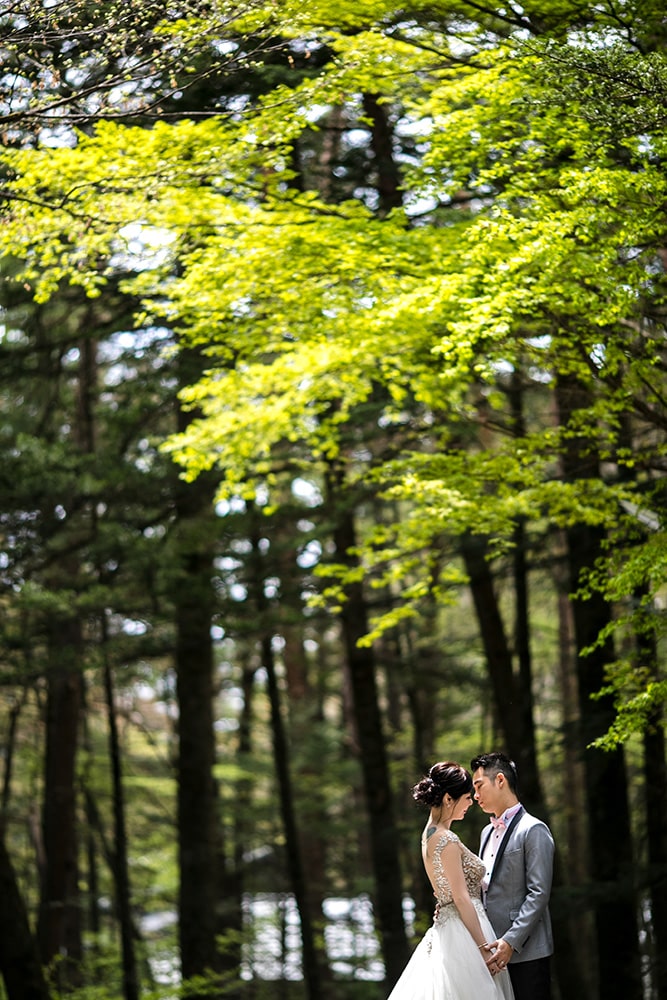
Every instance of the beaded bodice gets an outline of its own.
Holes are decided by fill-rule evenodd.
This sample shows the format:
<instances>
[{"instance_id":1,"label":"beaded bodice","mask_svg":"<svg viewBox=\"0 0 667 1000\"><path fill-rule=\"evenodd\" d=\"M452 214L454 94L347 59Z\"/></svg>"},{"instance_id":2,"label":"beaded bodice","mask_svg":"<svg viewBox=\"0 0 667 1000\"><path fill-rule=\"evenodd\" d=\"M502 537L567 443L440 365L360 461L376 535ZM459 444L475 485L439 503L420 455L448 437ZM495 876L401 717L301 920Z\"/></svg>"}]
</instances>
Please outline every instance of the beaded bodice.
<instances>
[{"instance_id":1,"label":"beaded bodice","mask_svg":"<svg viewBox=\"0 0 667 1000\"><path fill-rule=\"evenodd\" d=\"M478 856L474 854L462 843L457 835L452 830L446 830L439 836L431 855L427 849L427 841L422 838L422 854L426 871L429 877L436 899L441 906L445 906L453 902L452 892L442 862L442 852L448 844L453 843L459 846L464 877L469 892L472 899L479 898L482 880L485 874L485 865Z\"/></svg>"}]
</instances>

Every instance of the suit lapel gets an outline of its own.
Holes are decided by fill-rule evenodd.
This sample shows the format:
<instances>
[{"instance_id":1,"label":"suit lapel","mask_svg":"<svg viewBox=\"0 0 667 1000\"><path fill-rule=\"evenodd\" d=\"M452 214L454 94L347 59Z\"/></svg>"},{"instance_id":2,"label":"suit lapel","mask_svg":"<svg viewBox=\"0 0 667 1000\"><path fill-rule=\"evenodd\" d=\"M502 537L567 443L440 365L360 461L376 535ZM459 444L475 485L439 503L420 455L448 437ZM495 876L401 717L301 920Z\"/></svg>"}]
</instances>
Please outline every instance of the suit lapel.
<instances>
[{"instance_id":1,"label":"suit lapel","mask_svg":"<svg viewBox=\"0 0 667 1000\"><path fill-rule=\"evenodd\" d=\"M489 881L490 886L498 869L511 835L524 812L523 806L521 807L512 819L500 844L496 858L493 867Z\"/></svg>"}]
</instances>

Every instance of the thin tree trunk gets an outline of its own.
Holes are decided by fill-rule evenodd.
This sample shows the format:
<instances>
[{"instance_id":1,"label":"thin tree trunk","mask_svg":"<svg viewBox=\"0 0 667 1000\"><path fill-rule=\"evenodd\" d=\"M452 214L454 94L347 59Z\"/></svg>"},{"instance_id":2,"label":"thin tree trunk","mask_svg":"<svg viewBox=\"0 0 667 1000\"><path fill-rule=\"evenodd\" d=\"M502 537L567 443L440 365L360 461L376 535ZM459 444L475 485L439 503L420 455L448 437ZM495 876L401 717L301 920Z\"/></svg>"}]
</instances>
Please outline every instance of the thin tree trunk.
<instances>
[{"instance_id":1,"label":"thin tree trunk","mask_svg":"<svg viewBox=\"0 0 667 1000\"><path fill-rule=\"evenodd\" d=\"M238 741L236 756L238 766L242 776L236 784L234 792L233 828L232 843L227 851L221 843L220 880L220 905L218 909L219 937L222 941L220 956L220 970L230 977L234 976L238 979L242 961L243 909L243 896L245 864L244 856L248 840L248 832L252 814L252 780L243 774L252 753L253 696L257 664L243 663L241 683L243 695L242 707L239 718Z\"/></svg>"},{"instance_id":2,"label":"thin tree trunk","mask_svg":"<svg viewBox=\"0 0 667 1000\"><path fill-rule=\"evenodd\" d=\"M220 967L226 978L239 977L243 955L243 890L245 879L245 854L248 842L248 833L252 820L253 780L244 774L252 755L253 698L256 672L259 665L257 661L243 664L241 676L241 689L243 693L243 702L239 718L238 739L236 758L241 776L234 788L233 832L231 846L221 842L220 882L220 905L218 909L218 934L222 942L220 950Z\"/></svg>"},{"instance_id":3,"label":"thin tree trunk","mask_svg":"<svg viewBox=\"0 0 667 1000\"><path fill-rule=\"evenodd\" d=\"M0 837L4 836L11 792L11 786L13 762L16 745L16 736L19 716L27 697L25 689L20 698L16 698L9 712L9 723L7 735L4 744L4 771L2 781L2 789L0 803Z\"/></svg>"},{"instance_id":4,"label":"thin tree trunk","mask_svg":"<svg viewBox=\"0 0 667 1000\"><path fill-rule=\"evenodd\" d=\"M85 852L86 862L86 880L88 899L87 911L88 915L87 932L90 936L90 946L91 954L95 960L99 959L100 953L100 936L101 926L99 901L101 894L99 878L97 852L94 832L89 822L89 818L86 811L86 819L87 823ZM94 975L95 981L100 982L103 976L96 968Z\"/></svg>"},{"instance_id":5,"label":"thin tree trunk","mask_svg":"<svg viewBox=\"0 0 667 1000\"><path fill-rule=\"evenodd\" d=\"M275 553L281 595L278 628L284 641L281 657L284 666L290 739L292 746L305 747L292 771L295 794L295 806L308 909L313 928L313 940L317 959L320 996L330 991L327 985L332 976L325 941L324 911L323 906L326 889L327 852L329 823L327 813L326 790L321 780L321 755L316 745L320 732L319 724L324 718L317 690L314 684L305 647L302 578L298 570L298 549L295 544L296 528L288 521L274 533L272 548ZM306 795L298 795L301 788L309 789Z\"/></svg>"},{"instance_id":6,"label":"thin tree trunk","mask_svg":"<svg viewBox=\"0 0 667 1000\"><path fill-rule=\"evenodd\" d=\"M562 791L567 800L564 804L570 859L568 866L575 885L581 885L589 878L590 862L588 857L585 815L584 769L577 737L579 726L579 709L577 692L576 655L572 608L561 573L556 571L559 631L559 672L564 734L563 747L566 779ZM563 547L556 552L557 568L565 555L567 541L563 538Z\"/></svg>"},{"instance_id":7,"label":"thin tree trunk","mask_svg":"<svg viewBox=\"0 0 667 1000\"><path fill-rule=\"evenodd\" d=\"M446 665L443 670L443 652L441 646L433 639L437 634L437 603L430 594L426 599L421 617L419 642L415 638L411 624L407 622L400 633L396 669L403 668L404 678L403 687L408 700L413 740L413 752L415 774L426 773L435 759L435 749L440 726L438 693L447 680ZM410 892L414 900L417 913L430 915L433 908L433 889L425 873L421 856L412 850L409 856Z\"/></svg>"},{"instance_id":8,"label":"thin tree trunk","mask_svg":"<svg viewBox=\"0 0 667 1000\"><path fill-rule=\"evenodd\" d=\"M99 840L102 850L102 856L113 879L115 879L116 865L116 856L113 844L108 836L101 816L94 797L89 787L84 784L83 791L87 823L90 829ZM144 979L152 987L154 983L150 963L146 960L143 964ZM131 916L131 933L135 941L141 941L141 930ZM92 894L97 875L91 881L90 890ZM99 918L97 914L92 921L93 926Z\"/></svg>"},{"instance_id":9,"label":"thin tree trunk","mask_svg":"<svg viewBox=\"0 0 667 1000\"><path fill-rule=\"evenodd\" d=\"M535 754L526 755L524 749L526 744L530 747L529 734L524 734L523 727L524 719L523 704L513 666L513 660L499 606L490 565L487 557L488 545L485 536L468 534L461 539L461 549L475 608L489 673L494 701L507 752L518 764L521 781L521 797L531 810L541 802Z\"/></svg>"},{"instance_id":10,"label":"thin tree trunk","mask_svg":"<svg viewBox=\"0 0 667 1000\"><path fill-rule=\"evenodd\" d=\"M667 765L664 726L664 713L661 708L655 706L647 720L643 735L643 763L646 821L648 899L650 904L650 939L651 971L655 1000L667 1000ZM658 654L652 623L648 622L637 638L639 664L655 679L659 679ZM639 599L645 596L645 590L638 594Z\"/></svg>"},{"instance_id":11,"label":"thin tree trunk","mask_svg":"<svg viewBox=\"0 0 667 1000\"><path fill-rule=\"evenodd\" d=\"M371 848L375 887L376 915L380 935L387 987L391 988L402 972L409 957L409 949L403 916L399 834L395 821L393 799L376 680L373 648L358 645L360 640L369 632L367 610L361 582L348 585L341 615L344 648L351 687L355 726L358 740L365 795L370 823ZM353 516L342 501L344 486L340 470L333 470L328 478L329 501L335 512L333 537L338 561L356 569L356 535Z\"/></svg>"},{"instance_id":12,"label":"thin tree trunk","mask_svg":"<svg viewBox=\"0 0 667 1000\"><path fill-rule=\"evenodd\" d=\"M521 722L519 756L514 759L518 761L520 775L531 768L531 762L535 762L533 768L532 787L526 793L529 808L541 809L545 805L537 770L537 750L534 719L533 677L530 638L528 588L528 562L526 552L525 518L518 518L515 525L512 554L513 558L513 575L515 606L515 624L514 631L518 670L516 691L519 701L519 711ZM523 384L520 370L515 370L512 375L508 394L510 403L513 432L519 439L525 435L525 420L523 410ZM532 802L528 795L532 789L534 796Z\"/></svg>"},{"instance_id":13,"label":"thin tree trunk","mask_svg":"<svg viewBox=\"0 0 667 1000\"><path fill-rule=\"evenodd\" d=\"M296 783L296 812L308 910L313 927L313 940L318 966L318 978L321 998L328 992L325 984L332 977L325 942L323 909L326 887L327 838L323 833L328 828L324 786L317 778L321 773L321 754L314 752L302 755L295 773ZM280 628L284 641L282 657L285 668L289 713L290 732L293 745L304 746L318 738L318 707L309 677L301 627L283 623ZM299 786L309 789L307 796L298 796Z\"/></svg>"},{"instance_id":14,"label":"thin tree trunk","mask_svg":"<svg viewBox=\"0 0 667 1000\"><path fill-rule=\"evenodd\" d=\"M267 673L267 682L271 713L273 750L280 798L281 814L285 836L288 872L300 919L301 928L303 972L308 998L315 1000L320 996L321 980L311 912L294 804L294 798L289 763L289 750L282 710L271 635L267 619L268 604L264 590L264 574L259 535L253 530L251 535L252 545L252 567L251 588L260 621L260 630L264 633L260 642L262 663Z\"/></svg>"},{"instance_id":15,"label":"thin tree trunk","mask_svg":"<svg viewBox=\"0 0 667 1000\"><path fill-rule=\"evenodd\" d=\"M528 806L537 810L544 808L544 798L537 769L537 749L534 715L532 656L530 645L528 587L528 563L526 555L526 535L524 519L519 519L516 524L514 535L513 562L513 575L515 602L515 643L518 665L518 690L522 745L518 758L519 773L523 774L529 761L535 761L533 783L535 796Z\"/></svg>"},{"instance_id":16,"label":"thin tree trunk","mask_svg":"<svg viewBox=\"0 0 667 1000\"><path fill-rule=\"evenodd\" d=\"M115 849L114 854L114 878L121 934L123 985L124 1000L138 1000L140 993L135 952L129 874L124 792L123 789L121 755L115 706L112 672L108 657L108 639L105 618L102 622L102 645L104 685L109 729L109 750L112 774L112 789Z\"/></svg>"},{"instance_id":17,"label":"thin tree trunk","mask_svg":"<svg viewBox=\"0 0 667 1000\"><path fill-rule=\"evenodd\" d=\"M335 201L335 172L340 156L341 138L343 134L345 125L343 110L341 104L333 104L321 124L322 136L322 145L320 154L317 161L316 174L313 178L314 185L324 201ZM304 187L302 174L299 169L296 180L300 190Z\"/></svg>"},{"instance_id":18,"label":"thin tree trunk","mask_svg":"<svg viewBox=\"0 0 667 1000\"><path fill-rule=\"evenodd\" d=\"M99 962L100 950L100 936L101 924L99 903L101 896L99 880L96 831L94 819L94 810L91 806L92 797L89 790L93 751L89 724L89 707L87 697L87 687L84 682L83 695L84 699L82 737L85 756L80 781L83 803L83 811L85 818L85 876L84 883L86 887L87 916L86 931L90 941L90 952L95 964L93 975L95 982L100 982L102 978Z\"/></svg>"},{"instance_id":19,"label":"thin tree trunk","mask_svg":"<svg viewBox=\"0 0 667 1000\"><path fill-rule=\"evenodd\" d=\"M649 894L651 911L652 951L652 975L656 1000L667 1000L667 773L664 728L664 713L655 710L649 719L643 738L644 760L644 781L646 792L646 820L647 830Z\"/></svg>"},{"instance_id":20,"label":"thin tree trunk","mask_svg":"<svg viewBox=\"0 0 667 1000\"><path fill-rule=\"evenodd\" d=\"M371 122L371 146L374 154L376 167L376 187L378 194L378 214L382 217L387 215L392 209L401 207L403 201L400 171L394 155L393 132L389 119L386 105L381 104L379 94L365 93L363 97L364 112Z\"/></svg>"},{"instance_id":21,"label":"thin tree trunk","mask_svg":"<svg viewBox=\"0 0 667 1000\"><path fill-rule=\"evenodd\" d=\"M416 771L426 772L433 762L439 727L437 694L445 680L446 674L442 667L443 653L440 645L436 642L438 609L436 600L430 595L426 598L421 618L422 626L418 643L413 640L413 631L409 623L400 636L399 663L407 677L403 683L410 707L413 735L413 751ZM424 868L418 857L419 865Z\"/></svg>"},{"instance_id":22,"label":"thin tree trunk","mask_svg":"<svg viewBox=\"0 0 667 1000\"><path fill-rule=\"evenodd\" d=\"M309 1000L318 1000L321 986L319 966L311 914L295 814L291 779L289 771L289 753L284 726L271 637L266 635L261 641L262 663L266 671L271 709L273 749L280 794L281 812L286 841L287 863L291 884L300 918L301 926L303 973Z\"/></svg>"}]
</instances>

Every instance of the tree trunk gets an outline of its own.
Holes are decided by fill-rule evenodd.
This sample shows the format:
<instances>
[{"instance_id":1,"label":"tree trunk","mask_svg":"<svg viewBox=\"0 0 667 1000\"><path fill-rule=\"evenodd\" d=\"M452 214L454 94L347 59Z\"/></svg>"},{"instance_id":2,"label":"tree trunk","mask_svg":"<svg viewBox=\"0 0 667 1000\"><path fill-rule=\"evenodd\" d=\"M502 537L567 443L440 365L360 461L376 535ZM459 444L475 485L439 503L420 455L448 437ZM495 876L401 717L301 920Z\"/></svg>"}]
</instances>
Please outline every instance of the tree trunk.
<instances>
[{"instance_id":1,"label":"tree trunk","mask_svg":"<svg viewBox=\"0 0 667 1000\"><path fill-rule=\"evenodd\" d=\"M527 541L524 518L517 518L515 526L512 550L515 616L514 633L518 670L516 690L519 703L518 709L520 718L520 746L518 755L514 758L518 763L520 776L526 771L531 778L527 787L522 782L529 811L535 810L540 816L544 813L545 805L537 767L537 749L534 716L533 676L530 636L530 615L528 593L529 568L526 549ZM520 369L515 369L511 377L508 395L511 412L513 434L519 438L525 436L524 399L523 379Z\"/></svg>"},{"instance_id":2,"label":"tree trunk","mask_svg":"<svg viewBox=\"0 0 667 1000\"><path fill-rule=\"evenodd\" d=\"M243 697L238 730L237 763L242 776L235 784L234 795L235 807L232 814L233 830L231 846L221 842L220 875L220 904L218 908L218 933L220 942L220 968L226 977L238 977L242 962L243 910L243 896L245 863L244 854L248 839L248 829L252 819L252 780L243 774L252 753L253 698L255 674L258 664L243 662L241 682Z\"/></svg>"},{"instance_id":3,"label":"tree trunk","mask_svg":"<svg viewBox=\"0 0 667 1000\"><path fill-rule=\"evenodd\" d=\"M606 732L615 717L613 700L608 697L592 700L604 684L605 666L614 659L609 641L585 655L581 651L590 647L609 620L610 612L602 598L594 595L587 600L572 599L578 652L577 665L579 692L581 748L584 756L589 825L589 853L594 892L596 897L595 916L599 960L599 992L603 1000L641 1000L642 994L640 976L632 843L625 764L622 750L604 751L590 748L591 743ZM572 588L574 592L582 569L593 565L600 553L600 536L598 530L582 526L568 529ZM615 956L614 969L606 959L611 954Z\"/></svg>"},{"instance_id":4,"label":"tree trunk","mask_svg":"<svg viewBox=\"0 0 667 1000\"><path fill-rule=\"evenodd\" d=\"M316 953L320 997L329 991L327 984L332 975L326 947L323 905L327 888L326 874L327 869L328 822L325 785L321 782L322 754L319 744L323 713L305 648L303 596L303 579L298 567L297 528L290 520L282 523L273 534L272 551L277 562L277 574L281 582L278 629L283 639L282 660L284 666L290 742L300 752L292 764L293 783L295 790L295 807L308 911L313 929L313 945ZM308 790L306 796L298 793L303 787Z\"/></svg>"},{"instance_id":5,"label":"tree trunk","mask_svg":"<svg viewBox=\"0 0 667 1000\"><path fill-rule=\"evenodd\" d=\"M81 920L78 878L78 846L76 804L76 766L82 698L81 647L80 622L74 619L52 621L49 639L50 664L48 678L43 826L44 867L42 874L38 937L42 962L47 965L57 961L57 977L59 985L64 991L79 985L79 969L82 952L81 943Z\"/></svg>"},{"instance_id":6,"label":"tree trunk","mask_svg":"<svg viewBox=\"0 0 667 1000\"><path fill-rule=\"evenodd\" d=\"M643 735L643 762L646 820L646 833L648 869L647 874L647 895L650 907L650 964L655 1000L667 1000L667 768L664 726L664 712L657 706L649 716ZM648 621L639 631L637 639L639 666L648 671L654 679L659 679L658 654L652 622ZM641 600L645 595L645 589L637 596Z\"/></svg>"},{"instance_id":7,"label":"tree trunk","mask_svg":"<svg viewBox=\"0 0 667 1000\"><path fill-rule=\"evenodd\" d=\"M16 748L16 738L19 715L26 701L26 693L25 688L20 697L15 700L9 711L9 723L7 735L4 744L4 771L2 779L2 788L0 800L0 837L4 836L11 792L12 773L14 756Z\"/></svg>"},{"instance_id":8,"label":"tree trunk","mask_svg":"<svg viewBox=\"0 0 667 1000\"><path fill-rule=\"evenodd\" d=\"M75 615L66 618L54 614L47 622L48 664L48 682L43 830L45 863L42 878L38 933L42 961L47 965L57 960L57 980L63 991L80 986L80 966L82 955L76 804L76 766L83 695L83 671L84 667L82 623ZM78 343L80 360L75 390L75 407L72 419L72 442L81 456L93 455L95 448L94 406L97 386L97 346L91 337L82 335ZM69 554L46 572L54 591L77 587L80 568L75 557ZM82 529L74 513L78 503L72 502L73 510L63 526L63 534L75 539L73 552L78 541L75 534ZM87 516L88 508L85 502L82 507L83 517ZM92 323L92 316L86 316L85 322Z\"/></svg>"},{"instance_id":9,"label":"tree trunk","mask_svg":"<svg viewBox=\"0 0 667 1000\"><path fill-rule=\"evenodd\" d=\"M646 824L647 830L649 895L651 912L652 952L651 971L656 1000L667 1000L667 768L665 760L664 714L656 710L649 719L643 738L644 760L644 778L646 793Z\"/></svg>"},{"instance_id":10,"label":"tree trunk","mask_svg":"<svg viewBox=\"0 0 667 1000\"><path fill-rule=\"evenodd\" d=\"M397 666L404 674L403 686L408 698L412 720L413 740L413 752L416 770L426 773L434 760L433 754L439 734L438 701L437 695L446 679L446 668L443 669L443 656L440 644L433 638L437 635L438 605L432 595L428 595L423 603L423 609L420 617L421 625L418 641L414 641L415 637L409 623L405 627L402 633Z\"/></svg>"},{"instance_id":11,"label":"tree trunk","mask_svg":"<svg viewBox=\"0 0 667 1000\"><path fill-rule=\"evenodd\" d=\"M381 104L378 94L365 93L363 97L364 113L371 123L371 147L375 156L376 174L375 183L378 194L378 213L381 217L385 216L393 209L402 206L401 175L394 155L393 140L393 131L388 117L386 105Z\"/></svg>"},{"instance_id":12,"label":"tree trunk","mask_svg":"<svg viewBox=\"0 0 667 1000\"><path fill-rule=\"evenodd\" d=\"M587 957L595 951L595 935L591 909L583 901L583 894L590 878L590 865L588 854L586 812L585 774L578 741L579 711L577 689L575 641L572 610L563 573L567 540L560 534L555 552L554 573L557 588L558 618L559 681L562 711L564 777L561 784L566 834L566 854L563 868L565 894L562 919L567 921L570 929L572 950L561 949L558 936L556 942L555 963L563 996L572 999L581 992L585 998L594 996L597 984L597 972ZM578 987L572 981L572 967L576 972ZM575 962L570 960L570 955L576 955Z\"/></svg>"},{"instance_id":13,"label":"tree trunk","mask_svg":"<svg viewBox=\"0 0 667 1000\"><path fill-rule=\"evenodd\" d=\"M583 571L594 566L602 551L603 534L598 528L579 523L567 529L569 579L577 654L577 669L580 721L580 746L584 761L589 825L589 852L594 895L599 975L599 995L606 1000L642 1000L631 833L625 764L622 750L604 751L591 748L591 743L607 731L615 716L613 699L608 696L593 699L605 683L605 667L614 660L613 646L609 640L585 653L596 641L601 631L611 621L611 611L603 597L595 592L587 599L575 596ZM566 481L598 479L599 471L593 442L570 435L564 440L563 469ZM572 378L561 377L555 389L561 427L568 427L573 412L589 403L588 392ZM614 956L614 962L606 961L609 954Z\"/></svg>"},{"instance_id":14,"label":"tree trunk","mask_svg":"<svg viewBox=\"0 0 667 1000\"><path fill-rule=\"evenodd\" d=\"M288 872L301 923L302 954L303 973L308 997L312 1000L319 1000L321 980L310 903L295 812L294 797L289 762L289 750L282 709L272 642L272 633L267 618L268 604L264 589L264 571L259 534L253 528L251 536L252 542L251 593L258 613L260 631L264 633L261 640L261 650L262 664L266 670L271 713L273 750L280 797L281 814L285 836Z\"/></svg>"},{"instance_id":15,"label":"tree trunk","mask_svg":"<svg viewBox=\"0 0 667 1000\"><path fill-rule=\"evenodd\" d=\"M40 962L37 946L30 929L25 905L20 893L14 870L6 848L4 837L0 837L0 969L4 982L7 1000L51 1000Z\"/></svg>"},{"instance_id":16,"label":"tree trunk","mask_svg":"<svg viewBox=\"0 0 667 1000\"><path fill-rule=\"evenodd\" d=\"M518 689L522 724L521 729L523 739L527 741L521 760L521 772L525 766L523 758L536 757L536 748L534 712L532 656L530 645L528 586L528 564L526 554L526 536L524 519L519 519L516 524L514 535L513 562L513 574L515 601L515 645L518 663ZM538 802L543 798L538 784Z\"/></svg>"},{"instance_id":17,"label":"tree trunk","mask_svg":"<svg viewBox=\"0 0 667 1000\"><path fill-rule=\"evenodd\" d=\"M217 963L216 930L216 865L218 857L217 832L217 801L213 773L215 758L213 719L213 660L211 634L212 606L211 578L213 570L209 551L181 550L183 576L176 597L176 667L179 714L178 729L179 742L177 772L178 780L177 799L180 885L179 892L179 939L183 980L215 970ZM182 509L180 522L183 527Z\"/></svg>"},{"instance_id":18,"label":"tree trunk","mask_svg":"<svg viewBox=\"0 0 667 1000\"><path fill-rule=\"evenodd\" d=\"M179 940L183 980L213 972L220 968L216 938L219 877L217 867L221 854L218 826L218 799L214 776L216 749L213 721L214 661L211 628L214 610L213 565L215 529L214 495L215 481L212 475L201 474L193 484L177 479L174 484L176 522L174 527L172 591L176 631L175 660L178 715L177 799L179 886ZM182 350L178 357L180 382L185 385L193 383L201 372L202 360L197 350ZM183 431L195 415L178 409L178 430Z\"/></svg>"},{"instance_id":19,"label":"tree trunk","mask_svg":"<svg viewBox=\"0 0 667 1000\"><path fill-rule=\"evenodd\" d=\"M318 1000L320 993L320 972L303 864L294 808L294 800L289 767L289 752L285 733L273 651L270 635L262 639L262 663L266 670L271 711L274 758L280 793L281 810L286 842L287 864L292 888L300 917L303 961L303 973L309 1000Z\"/></svg>"},{"instance_id":20,"label":"tree trunk","mask_svg":"<svg viewBox=\"0 0 667 1000\"><path fill-rule=\"evenodd\" d=\"M494 701L508 754L517 762L520 779L522 800L531 811L543 811L543 800L540 790L535 749L532 716L529 727L524 731L526 716L525 704L531 705L530 699L521 693L520 686L524 683L530 684L530 678L522 677L518 683L513 667L513 661L495 590L491 569L487 556L488 546L484 536L468 534L462 537L461 548L479 625L479 629L487 663Z\"/></svg>"},{"instance_id":21,"label":"tree trunk","mask_svg":"<svg viewBox=\"0 0 667 1000\"><path fill-rule=\"evenodd\" d=\"M117 723L111 666L108 660L108 640L106 632L106 620L102 620L102 647L104 684L109 730L109 750L112 774L112 790L115 846L113 871L121 936L123 981L123 993L126 1000L139 1000L139 985L134 944L134 933L131 904L125 811L120 744Z\"/></svg>"},{"instance_id":22,"label":"tree trunk","mask_svg":"<svg viewBox=\"0 0 667 1000\"><path fill-rule=\"evenodd\" d=\"M646 891L642 886L641 913L645 912L645 901L650 905L648 944L651 980L654 1000L667 1000L667 763L664 727L665 723L664 708L654 705L648 716L642 736L647 858L648 865ZM655 625L657 610L655 606L646 604L648 588L645 584L638 587L633 597L637 609L636 654L638 671L645 672L651 681L661 681L661 672ZM620 423L620 445L631 450L634 445L631 417L627 415ZM630 479L632 474L630 469L620 473L622 479Z\"/></svg>"},{"instance_id":23,"label":"tree trunk","mask_svg":"<svg viewBox=\"0 0 667 1000\"><path fill-rule=\"evenodd\" d=\"M324 984L332 977L325 944L323 906L326 889L327 838L324 832L328 828L324 786L317 779L321 772L321 751L313 744L318 738L318 722L316 697L308 678L307 665L301 627L282 624L281 629L284 640L282 657L285 669L289 710L289 726L292 745L309 749L300 754L298 763L293 769L295 775L296 799L295 805L308 911L313 927L313 942L318 968L319 996L324 996L327 991ZM309 790L307 796L297 794L302 786Z\"/></svg>"},{"instance_id":24,"label":"tree trunk","mask_svg":"<svg viewBox=\"0 0 667 1000\"><path fill-rule=\"evenodd\" d=\"M386 987L391 988L402 972L409 957L409 950L403 917L399 835L394 816L393 798L376 683L374 654L372 648L359 646L359 640L369 632L367 611L361 582L348 585L341 615L343 640L352 693L355 726L358 740L366 801L370 823L371 848L375 887L375 909L385 967ZM335 510L334 539L337 561L356 568L356 536L353 516L341 501L344 488L340 471L336 469L329 477L329 501Z\"/></svg>"},{"instance_id":25,"label":"tree trunk","mask_svg":"<svg viewBox=\"0 0 667 1000\"><path fill-rule=\"evenodd\" d=\"M530 811L534 811L548 822L548 814L537 767L537 746L534 711L532 656L530 638L529 569L526 551L527 541L524 517L516 521L513 551L513 574L515 601L515 645L518 664L518 692L521 721L521 738L523 751L519 758L521 775L527 763L534 762L534 801L528 800ZM568 865L563 861L563 851L557 842L554 860L553 889L551 912L554 930L555 948L554 968L562 996L574 1000L585 1000L589 995L587 987L587 964L578 944L578 935L572 923L570 906L558 906L559 895L570 902ZM516 437L523 437L526 433L523 405L523 381L520 370L515 370L512 375L508 394L511 408L513 431ZM567 795L576 795L577 790L568 786Z\"/></svg>"}]
</instances>

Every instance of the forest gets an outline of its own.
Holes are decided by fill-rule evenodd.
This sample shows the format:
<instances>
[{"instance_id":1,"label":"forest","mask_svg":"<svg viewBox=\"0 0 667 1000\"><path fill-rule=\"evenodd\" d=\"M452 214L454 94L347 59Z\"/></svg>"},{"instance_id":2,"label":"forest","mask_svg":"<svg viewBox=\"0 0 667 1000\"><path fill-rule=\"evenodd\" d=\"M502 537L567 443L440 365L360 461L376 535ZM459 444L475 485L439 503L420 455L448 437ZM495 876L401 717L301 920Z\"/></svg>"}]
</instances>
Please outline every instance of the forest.
<instances>
[{"instance_id":1,"label":"forest","mask_svg":"<svg viewBox=\"0 0 667 1000\"><path fill-rule=\"evenodd\" d=\"M405 0L0 0L0 1000L385 1000L433 916L433 900L418 850L424 815L411 790L432 764L500 748L518 763L521 801L554 831L556 858L552 900L554 1000L667 1000L667 673L667 14L662 0ZM456 831L474 851L487 818L475 804Z\"/></svg>"}]
</instances>

